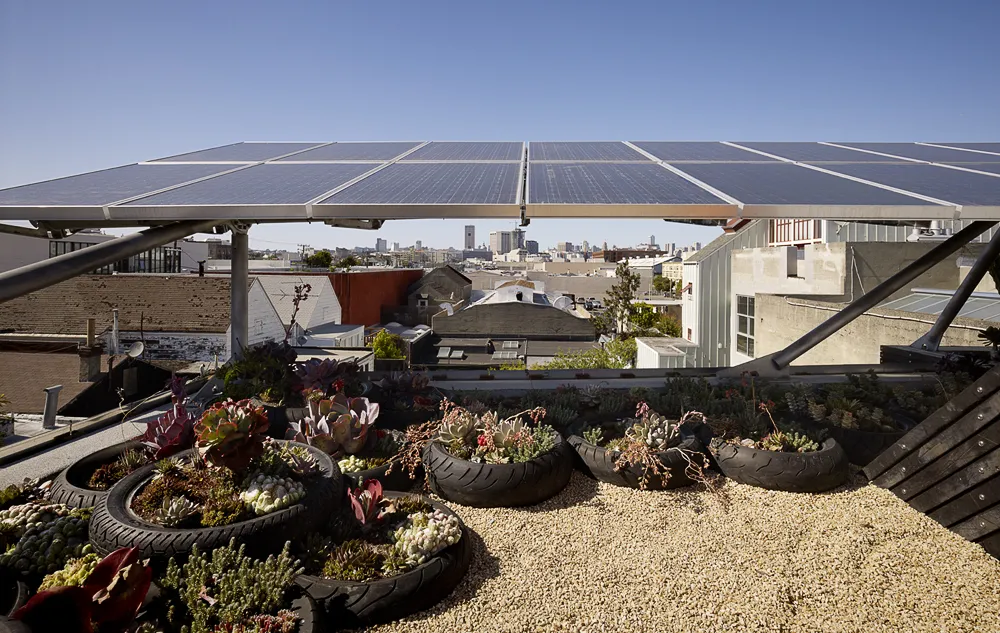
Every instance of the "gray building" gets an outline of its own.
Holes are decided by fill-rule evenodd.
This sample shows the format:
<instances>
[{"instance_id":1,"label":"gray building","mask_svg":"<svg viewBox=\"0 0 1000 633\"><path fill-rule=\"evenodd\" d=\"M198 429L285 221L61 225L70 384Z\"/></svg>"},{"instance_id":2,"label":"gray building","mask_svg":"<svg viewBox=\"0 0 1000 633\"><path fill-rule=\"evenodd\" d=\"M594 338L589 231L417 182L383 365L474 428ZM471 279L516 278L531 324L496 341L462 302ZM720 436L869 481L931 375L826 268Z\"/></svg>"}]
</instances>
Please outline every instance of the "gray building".
<instances>
[{"instance_id":1,"label":"gray building","mask_svg":"<svg viewBox=\"0 0 1000 633\"><path fill-rule=\"evenodd\" d=\"M464 235L464 250L473 250L476 248L475 239L475 225L466 225Z\"/></svg>"}]
</instances>

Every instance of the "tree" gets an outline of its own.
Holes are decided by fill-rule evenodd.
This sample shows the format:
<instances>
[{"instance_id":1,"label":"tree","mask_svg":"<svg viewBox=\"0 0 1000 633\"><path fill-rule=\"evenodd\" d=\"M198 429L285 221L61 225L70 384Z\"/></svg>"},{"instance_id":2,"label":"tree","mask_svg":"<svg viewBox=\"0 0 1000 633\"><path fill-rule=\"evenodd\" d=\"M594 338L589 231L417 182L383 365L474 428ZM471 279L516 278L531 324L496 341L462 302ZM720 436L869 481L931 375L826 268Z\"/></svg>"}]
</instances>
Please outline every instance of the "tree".
<instances>
[{"instance_id":1,"label":"tree","mask_svg":"<svg viewBox=\"0 0 1000 633\"><path fill-rule=\"evenodd\" d=\"M352 267L361 265L361 262L353 255L348 255L342 259L337 262L334 268L342 268L348 270Z\"/></svg>"},{"instance_id":2,"label":"tree","mask_svg":"<svg viewBox=\"0 0 1000 633\"><path fill-rule=\"evenodd\" d=\"M628 338L621 340L611 340L601 348L597 348L581 352L560 352L550 361L532 366L536 369L622 369L632 367L635 362L637 350L634 338Z\"/></svg>"},{"instance_id":3,"label":"tree","mask_svg":"<svg viewBox=\"0 0 1000 633\"><path fill-rule=\"evenodd\" d=\"M661 293L670 293L674 288L674 283L672 280L661 275L656 275L652 281L652 287L654 291Z\"/></svg>"},{"instance_id":4,"label":"tree","mask_svg":"<svg viewBox=\"0 0 1000 633\"><path fill-rule=\"evenodd\" d=\"M332 262L333 256L328 250L321 250L305 258L304 262L308 267L329 268Z\"/></svg>"},{"instance_id":5,"label":"tree","mask_svg":"<svg viewBox=\"0 0 1000 633\"><path fill-rule=\"evenodd\" d=\"M626 332L628 324L636 311L633 301L640 284L640 278L638 274L631 271L626 261L621 261L616 268L616 275L618 282L609 289L605 296L606 317L604 321L595 323L595 327L601 326L619 334Z\"/></svg>"},{"instance_id":6,"label":"tree","mask_svg":"<svg viewBox=\"0 0 1000 633\"><path fill-rule=\"evenodd\" d=\"M683 285L681 280L677 280L676 282L674 291L677 296L681 296L683 289Z\"/></svg>"},{"instance_id":7,"label":"tree","mask_svg":"<svg viewBox=\"0 0 1000 633\"><path fill-rule=\"evenodd\" d=\"M384 329L376 333L371 346L376 359L404 359L403 347L404 343L403 338Z\"/></svg>"},{"instance_id":8,"label":"tree","mask_svg":"<svg viewBox=\"0 0 1000 633\"><path fill-rule=\"evenodd\" d=\"M682 331L681 324L672 316L665 314L660 314L659 319L655 327L660 331L662 335L672 337L681 337Z\"/></svg>"}]
</instances>

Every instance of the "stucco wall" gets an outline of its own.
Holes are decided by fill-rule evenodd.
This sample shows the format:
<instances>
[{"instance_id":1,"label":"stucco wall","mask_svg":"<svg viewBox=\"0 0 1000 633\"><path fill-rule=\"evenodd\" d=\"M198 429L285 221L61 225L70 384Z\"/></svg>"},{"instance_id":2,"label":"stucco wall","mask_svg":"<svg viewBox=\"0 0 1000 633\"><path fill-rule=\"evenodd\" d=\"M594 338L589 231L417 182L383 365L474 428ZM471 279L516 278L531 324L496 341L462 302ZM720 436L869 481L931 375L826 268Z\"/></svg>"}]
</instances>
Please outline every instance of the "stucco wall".
<instances>
[{"instance_id":1,"label":"stucco wall","mask_svg":"<svg viewBox=\"0 0 1000 633\"><path fill-rule=\"evenodd\" d=\"M508 303L475 305L449 316L445 313L439 313L432 318L432 329L440 336L514 337L533 339L548 338L564 338L568 340L593 340L597 337L590 321L549 306L512 302Z\"/></svg>"},{"instance_id":2,"label":"stucco wall","mask_svg":"<svg viewBox=\"0 0 1000 633\"><path fill-rule=\"evenodd\" d=\"M876 308L852 322L795 361L796 365L829 364L879 363L881 345L908 345L926 333L935 319L933 315L922 315ZM833 315L842 306L832 303L767 295L756 295L756 348L758 357L779 351ZM952 346L979 346L978 329L969 329L987 325L970 319L956 319L955 323L947 332L941 344Z\"/></svg>"},{"instance_id":3,"label":"stucco wall","mask_svg":"<svg viewBox=\"0 0 1000 633\"><path fill-rule=\"evenodd\" d=\"M421 269L402 269L398 270L354 272L350 273L330 273L329 277L342 307L342 324L374 325L380 323L382 306L399 306L407 304L407 290L410 285L422 277L425 272Z\"/></svg>"}]
</instances>

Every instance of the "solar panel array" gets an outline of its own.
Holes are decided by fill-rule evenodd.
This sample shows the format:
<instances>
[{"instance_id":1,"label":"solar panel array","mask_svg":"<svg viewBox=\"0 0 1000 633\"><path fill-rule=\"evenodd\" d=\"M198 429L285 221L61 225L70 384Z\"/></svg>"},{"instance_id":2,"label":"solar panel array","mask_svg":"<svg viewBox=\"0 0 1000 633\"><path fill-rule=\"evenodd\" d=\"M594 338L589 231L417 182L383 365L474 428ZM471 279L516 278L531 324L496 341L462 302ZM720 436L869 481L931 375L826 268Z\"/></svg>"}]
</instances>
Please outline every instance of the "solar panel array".
<instances>
[{"instance_id":1,"label":"solar panel array","mask_svg":"<svg viewBox=\"0 0 1000 633\"><path fill-rule=\"evenodd\" d=\"M0 219L96 221L198 219L292 220L297 219L443 217L516 217L523 211L530 217L687 217L696 218L767 217L867 219L996 219L1000 213L1000 143L882 143L637 141L451 142L246 142L195 151L141 163L0 190Z\"/></svg>"}]
</instances>

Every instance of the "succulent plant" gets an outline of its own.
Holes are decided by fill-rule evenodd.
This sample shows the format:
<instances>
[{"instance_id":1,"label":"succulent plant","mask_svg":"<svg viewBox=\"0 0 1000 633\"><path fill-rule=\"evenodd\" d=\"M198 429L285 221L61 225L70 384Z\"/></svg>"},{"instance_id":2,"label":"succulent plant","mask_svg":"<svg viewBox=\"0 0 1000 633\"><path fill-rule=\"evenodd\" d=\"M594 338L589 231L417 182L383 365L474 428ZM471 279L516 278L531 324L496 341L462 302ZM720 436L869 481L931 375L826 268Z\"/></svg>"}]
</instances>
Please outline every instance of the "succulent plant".
<instances>
[{"instance_id":1,"label":"succulent plant","mask_svg":"<svg viewBox=\"0 0 1000 633\"><path fill-rule=\"evenodd\" d=\"M383 497L383 491L381 483L376 479L371 479L364 482L361 487L348 491L349 500L353 509L355 516L362 525L370 525L381 519L381 504Z\"/></svg>"},{"instance_id":2,"label":"succulent plant","mask_svg":"<svg viewBox=\"0 0 1000 633\"><path fill-rule=\"evenodd\" d=\"M319 473L320 468L315 458L310 454L308 450L300 446L286 447L282 450L281 455L291 472L301 478L309 477Z\"/></svg>"},{"instance_id":3,"label":"succulent plant","mask_svg":"<svg viewBox=\"0 0 1000 633\"><path fill-rule=\"evenodd\" d=\"M344 373L343 368L337 360L331 359L311 359L296 365L294 372L305 389L319 390L324 393L328 392L331 387Z\"/></svg>"},{"instance_id":4,"label":"succulent plant","mask_svg":"<svg viewBox=\"0 0 1000 633\"><path fill-rule=\"evenodd\" d=\"M62 568L68 559L79 557L89 552L90 547L86 544L88 525L88 520L77 516L67 515L56 518L48 523L34 522L27 525L16 546L11 550L0 556L0 564L12 567L24 574L42 574L54 572Z\"/></svg>"},{"instance_id":5,"label":"succulent plant","mask_svg":"<svg viewBox=\"0 0 1000 633\"><path fill-rule=\"evenodd\" d=\"M342 543L331 552L323 568L323 576L340 580L362 582L373 580L379 577L382 557L376 546L363 540L351 539Z\"/></svg>"},{"instance_id":6,"label":"succulent plant","mask_svg":"<svg viewBox=\"0 0 1000 633\"><path fill-rule=\"evenodd\" d=\"M505 449L513 447L524 427L520 415L493 423L487 428L492 428L492 443L498 449Z\"/></svg>"},{"instance_id":7,"label":"succulent plant","mask_svg":"<svg viewBox=\"0 0 1000 633\"><path fill-rule=\"evenodd\" d=\"M288 478L282 478L260 473L250 478L245 490L240 493L240 499L250 506L258 516L268 514L290 506L301 500L305 495L305 489L302 483Z\"/></svg>"},{"instance_id":8,"label":"succulent plant","mask_svg":"<svg viewBox=\"0 0 1000 633\"><path fill-rule=\"evenodd\" d=\"M774 432L762 438L760 444L766 450L785 452L798 452L800 453L818 451L820 447L818 443L801 433L793 431L794 432Z\"/></svg>"},{"instance_id":9,"label":"succulent plant","mask_svg":"<svg viewBox=\"0 0 1000 633\"><path fill-rule=\"evenodd\" d=\"M71 515L73 509L63 504L56 504L42 500L37 500L31 502L10 507L0 512L0 525L8 526L16 530L16 536L20 537L29 526L40 524L48 524L60 517Z\"/></svg>"},{"instance_id":10,"label":"succulent plant","mask_svg":"<svg viewBox=\"0 0 1000 633\"><path fill-rule=\"evenodd\" d=\"M91 632L95 624L100 631L123 631L132 623L149 590L152 577L152 569L138 560L138 548L120 548L98 562L80 586L62 586L38 593L12 615L12 619L21 621L33 631L58 631L66 633Z\"/></svg>"},{"instance_id":11,"label":"succulent plant","mask_svg":"<svg viewBox=\"0 0 1000 633\"><path fill-rule=\"evenodd\" d=\"M337 461L338 465L342 473L356 473L371 469L380 467L389 462L389 459L378 457L359 457L355 455L349 455Z\"/></svg>"},{"instance_id":12,"label":"succulent plant","mask_svg":"<svg viewBox=\"0 0 1000 633\"><path fill-rule=\"evenodd\" d=\"M630 437L642 442L651 449L658 450L666 450L679 433L679 424L653 411L649 411L643 417L636 421L626 433Z\"/></svg>"},{"instance_id":13,"label":"succulent plant","mask_svg":"<svg viewBox=\"0 0 1000 633\"><path fill-rule=\"evenodd\" d=\"M600 446L601 441L603 438L603 430L598 427L593 427L583 431L583 437L585 441L596 446Z\"/></svg>"},{"instance_id":14,"label":"succulent plant","mask_svg":"<svg viewBox=\"0 0 1000 633\"><path fill-rule=\"evenodd\" d=\"M438 510L411 514L405 526L398 529L394 535L396 542L395 546L411 568L423 563L447 547L458 542L462 536L462 530L457 518Z\"/></svg>"},{"instance_id":15,"label":"succulent plant","mask_svg":"<svg viewBox=\"0 0 1000 633\"><path fill-rule=\"evenodd\" d=\"M581 406L587 408L594 408L599 406L603 399L605 390L599 384L590 384L580 388L578 395L578 401Z\"/></svg>"},{"instance_id":16,"label":"succulent plant","mask_svg":"<svg viewBox=\"0 0 1000 633\"><path fill-rule=\"evenodd\" d=\"M461 415L447 416L442 420L439 431L439 437L440 441L446 444L454 442L464 442L474 434L480 426L479 421L476 417L467 410L462 410L465 412Z\"/></svg>"},{"instance_id":17,"label":"succulent plant","mask_svg":"<svg viewBox=\"0 0 1000 633\"><path fill-rule=\"evenodd\" d=\"M172 384L172 407L164 414L147 422L146 430L140 440L156 461L192 447L194 441L194 426L197 419L195 415L187 410L187 402L182 383L178 384L175 380Z\"/></svg>"},{"instance_id":18,"label":"succulent plant","mask_svg":"<svg viewBox=\"0 0 1000 633\"><path fill-rule=\"evenodd\" d=\"M86 580L101 559L96 553L89 553L82 557L68 560L64 567L45 576L38 591L64 586L82 586Z\"/></svg>"},{"instance_id":19,"label":"succulent plant","mask_svg":"<svg viewBox=\"0 0 1000 633\"><path fill-rule=\"evenodd\" d=\"M314 446L329 454L336 456L343 454L356 454L375 443L375 434L370 432L379 414L379 405L363 397L350 398L338 392L332 399L308 400L310 415L302 420L293 423L287 436L293 440Z\"/></svg>"},{"instance_id":20,"label":"succulent plant","mask_svg":"<svg viewBox=\"0 0 1000 633\"><path fill-rule=\"evenodd\" d=\"M236 472L244 471L252 459L263 453L263 444L269 424L263 409L255 406L248 400L238 401L227 400L213 406L204 413L195 428L199 453L210 463L216 466L224 466Z\"/></svg>"},{"instance_id":21,"label":"succulent plant","mask_svg":"<svg viewBox=\"0 0 1000 633\"><path fill-rule=\"evenodd\" d=\"M181 496L170 499L164 499L160 508L153 513L152 520L158 524L168 527L174 527L179 525L194 514L200 510L199 506L185 497Z\"/></svg>"}]
</instances>

